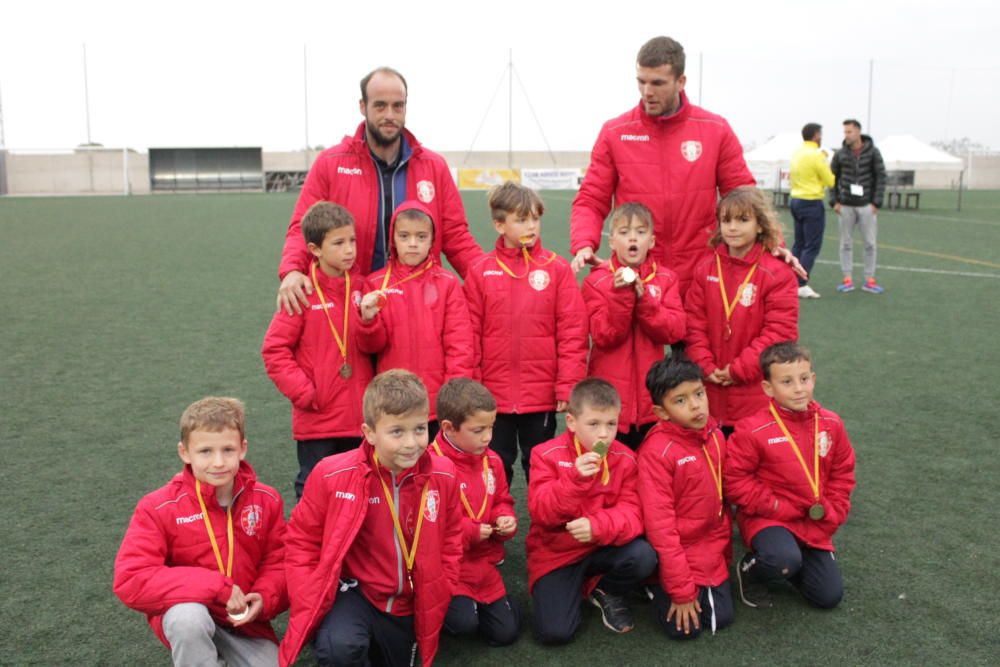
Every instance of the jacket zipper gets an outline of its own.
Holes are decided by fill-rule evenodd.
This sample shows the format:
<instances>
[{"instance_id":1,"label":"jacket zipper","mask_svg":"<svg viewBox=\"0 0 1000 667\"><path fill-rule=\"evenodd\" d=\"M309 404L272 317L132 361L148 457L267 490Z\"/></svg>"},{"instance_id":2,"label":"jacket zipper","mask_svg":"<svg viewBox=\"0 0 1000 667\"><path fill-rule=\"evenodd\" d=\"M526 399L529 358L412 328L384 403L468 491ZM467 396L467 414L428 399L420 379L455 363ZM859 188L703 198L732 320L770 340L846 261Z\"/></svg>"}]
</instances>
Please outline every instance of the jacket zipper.
<instances>
[{"instance_id":1,"label":"jacket zipper","mask_svg":"<svg viewBox=\"0 0 1000 667\"><path fill-rule=\"evenodd\" d=\"M388 599L385 611L387 613L391 613L394 602L396 598L403 593L404 584L403 573L403 558L398 533L394 530L394 542L397 558L397 567L398 585L396 593ZM399 487L397 484L395 473L391 473L391 480L393 487L393 501L398 513L401 508L399 502ZM401 522L403 517L399 517Z\"/></svg>"}]
</instances>

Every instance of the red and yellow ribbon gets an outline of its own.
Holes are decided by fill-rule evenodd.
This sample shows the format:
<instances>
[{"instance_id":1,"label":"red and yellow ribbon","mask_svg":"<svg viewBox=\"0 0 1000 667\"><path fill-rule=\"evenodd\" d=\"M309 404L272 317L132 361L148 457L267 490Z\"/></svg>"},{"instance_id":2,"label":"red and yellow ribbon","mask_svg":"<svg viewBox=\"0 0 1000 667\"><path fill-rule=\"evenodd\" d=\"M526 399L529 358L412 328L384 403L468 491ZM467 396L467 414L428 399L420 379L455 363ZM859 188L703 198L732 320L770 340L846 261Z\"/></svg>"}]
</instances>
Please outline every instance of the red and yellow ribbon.
<instances>
[{"instance_id":1,"label":"red and yellow ribbon","mask_svg":"<svg viewBox=\"0 0 1000 667\"><path fill-rule=\"evenodd\" d=\"M376 473L382 486L404 559L408 577L411 575L421 534L428 493L429 481L425 482L421 495L418 511L418 516L412 544L408 547L399 517L389 489L383 478L379 469L379 463L377 454L373 454Z\"/></svg>"},{"instance_id":2,"label":"red and yellow ribbon","mask_svg":"<svg viewBox=\"0 0 1000 667\"><path fill-rule=\"evenodd\" d=\"M526 268L525 275L517 276L500 258L498 254L495 258L497 263L503 271L513 278L518 279L526 277L530 271L531 263L540 266L544 266L552 262L558 256L553 251L548 258L540 262L532 259L527 248L522 246L521 249L524 257Z\"/></svg>"},{"instance_id":3,"label":"red and yellow ribbon","mask_svg":"<svg viewBox=\"0 0 1000 667\"><path fill-rule=\"evenodd\" d=\"M724 306L727 324L729 322L741 295L750 281L757 267L757 263L753 264L735 294L732 302L729 301L728 295L725 286L720 256L717 253L716 260L720 290Z\"/></svg>"},{"instance_id":4,"label":"red and yellow ribbon","mask_svg":"<svg viewBox=\"0 0 1000 667\"><path fill-rule=\"evenodd\" d=\"M715 468L706 446L702 445L703 452L706 459L711 476L716 486L720 503L719 515L721 516L724 508L723 497L722 471L721 450L718 440L717 433L713 431L712 436L717 452L717 456L719 463L719 469Z\"/></svg>"},{"instance_id":5,"label":"red and yellow ribbon","mask_svg":"<svg viewBox=\"0 0 1000 667\"><path fill-rule=\"evenodd\" d=\"M201 492L200 480L196 480L196 494L199 502L203 517L203 521L215 556L220 574L227 577L231 577L232 573L234 552L234 533L231 506L227 507L227 535L228 557L226 566L224 568L220 549L217 542L207 508Z\"/></svg>"},{"instance_id":6,"label":"red and yellow ribbon","mask_svg":"<svg viewBox=\"0 0 1000 667\"><path fill-rule=\"evenodd\" d=\"M641 278L643 283L649 283L656 277L657 273L657 265L654 259L652 263L651 272L645 278ZM609 267L612 274L615 274L620 267L616 267L614 263L614 256L612 255L609 259Z\"/></svg>"},{"instance_id":7,"label":"red and yellow ribbon","mask_svg":"<svg viewBox=\"0 0 1000 667\"><path fill-rule=\"evenodd\" d=\"M815 502L819 504L820 496L820 478L819 455L819 416L818 411L815 415L814 442L814 473L810 475L810 472L802 454L797 444L791 435L773 404L770 404L769 408L781 431L787 439L802 467L815 498Z\"/></svg>"},{"instance_id":8,"label":"red and yellow ribbon","mask_svg":"<svg viewBox=\"0 0 1000 667\"><path fill-rule=\"evenodd\" d=\"M345 279L345 291L343 325L343 338L337 331L332 321L324 294L317 279L316 269L318 263L314 263L311 268L311 278L322 308L327 320L332 334L345 363L347 362L347 347L349 320L349 309L351 293L350 273L345 271L344 275Z\"/></svg>"}]
</instances>

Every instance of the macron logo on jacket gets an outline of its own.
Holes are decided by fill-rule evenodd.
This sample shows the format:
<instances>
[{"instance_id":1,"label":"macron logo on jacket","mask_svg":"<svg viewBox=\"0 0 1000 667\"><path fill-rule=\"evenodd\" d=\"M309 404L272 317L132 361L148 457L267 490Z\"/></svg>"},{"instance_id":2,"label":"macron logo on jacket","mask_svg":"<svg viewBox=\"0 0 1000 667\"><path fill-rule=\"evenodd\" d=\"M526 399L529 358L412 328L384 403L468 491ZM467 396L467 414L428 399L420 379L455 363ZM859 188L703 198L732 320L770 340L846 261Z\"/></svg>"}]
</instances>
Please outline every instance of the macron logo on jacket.
<instances>
[{"instance_id":1,"label":"macron logo on jacket","mask_svg":"<svg viewBox=\"0 0 1000 667\"><path fill-rule=\"evenodd\" d=\"M203 519L203 513L199 512L199 513L191 515L184 517L176 517L176 524L179 525L192 523Z\"/></svg>"},{"instance_id":2,"label":"macron logo on jacket","mask_svg":"<svg viewBox=\"0 0 1000 667\"><path fill-rule=\"evenodd\" d=\"M351 176L358 176L363 175L363 170L360 168L347 168L342 166L338 166L336 173Z\"/></svg>"},{"instance_id":3,"label":"macron logo on jacket","mask_svg":"<svg viewBox=\"0 0 1000 667\"><path fill-rule=\"evenodd\" d=\"M335 492L335 497L354 502L356 498L355 494L347 492L339 491L339 490Z\"/></svg>"},{"instance_id":4,"label":"macron logo on jacket","mask_svg":"<svg viewBox=\"0 0 1000 667\"><path fill-rule=\"evenodd\" d=\"M620 137L620 141L625 142L650 142L650 136L646 135L622 134Z\"/></svg>"}]
</instances>

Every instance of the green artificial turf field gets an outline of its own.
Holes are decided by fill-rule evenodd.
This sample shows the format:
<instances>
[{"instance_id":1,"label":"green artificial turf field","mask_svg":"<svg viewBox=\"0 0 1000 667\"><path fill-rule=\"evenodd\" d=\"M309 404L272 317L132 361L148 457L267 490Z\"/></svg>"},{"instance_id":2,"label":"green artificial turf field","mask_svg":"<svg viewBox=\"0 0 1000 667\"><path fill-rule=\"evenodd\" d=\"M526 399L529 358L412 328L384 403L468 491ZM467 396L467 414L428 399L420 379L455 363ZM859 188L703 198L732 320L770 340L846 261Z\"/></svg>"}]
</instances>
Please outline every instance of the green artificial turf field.
<instances>
[{"instance_id":1,"label":"green artificial turf field","mask_svg":"<svg viewBox=\"0 0 1000 667\"><path fill-rule=\"evenodd\" d=\"M263 481L278 487L289 502L296 465L289 427L289 405L265 376L258 348L274 307L277 262L294 195L248 194L114 198L0 198L0 291L5 312L0 330L0 499L7 516L0 552L0 664L167 665L170 660L139 614L123 607L111 592L113 559L135 503L142 495L165 483L178 468L176 422L185 405L206 394L239 395L248 405L249 457ZM847 590L842 606L830 613L811 609L793 593L776 595L776 608L764 612L738 606L734 627L691 643L668 642L653 625L648 605L636 600L637 629L624 637L610 634L589 606L576 643L559 649L543 649L526 633L513 648L489 649L478 641L444 639L438 664L656 665L682 661L710 664L995 664L1000 654L998 498L997 337L1000 316L1000 192L969 192L957 214L952 193L925 193L922 211L880 213L879 277L886 294L838 294L836 221L832 215L812 284L824 297L801 305L801 338L814 351L818 400L842 414L858 454L858 482L851 519L836 537ZM542 233L547 246L566 254L571 193L551 192ZM504 572L509 589L527 608L524 567L524 489L520 476L514 490L522 515L521 533L510 545ZM464 193L472 226L485 245L493 243L482 193Z\"/></svg>"}]
</instances>

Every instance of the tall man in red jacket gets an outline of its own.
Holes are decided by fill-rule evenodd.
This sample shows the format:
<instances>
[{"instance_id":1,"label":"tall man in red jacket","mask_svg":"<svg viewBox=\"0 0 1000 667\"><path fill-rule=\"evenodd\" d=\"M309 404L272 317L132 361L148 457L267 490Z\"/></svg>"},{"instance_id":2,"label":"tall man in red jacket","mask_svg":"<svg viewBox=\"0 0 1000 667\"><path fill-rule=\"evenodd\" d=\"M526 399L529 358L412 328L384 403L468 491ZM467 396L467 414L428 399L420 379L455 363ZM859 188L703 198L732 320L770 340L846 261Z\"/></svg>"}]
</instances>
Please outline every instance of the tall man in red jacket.
<instances>
[{"instance_id":1,"label":"tall man in red jacket","mask_svg":"<svg viewBox=\"0 0 1000 667\"><path fill-rule=\"evenodd\" d=\"M571 210L571 248L575 272L587 264L597 264L603 224L613 205L639 201L652 211L657 242L650 255L661 265L670 268L680 277L680 295L686 294L695 262L708 254L708 239L714 229L717 192L723 196L738 186L752 186L756 184L744 161L741 144L725 119L690 103L685 93L685 55L682 45L668 37L656 37L643 44L637 59L637 80L642 99L636 107L603 125L592 152L590 165Z\"/></svg>"},{"instance_id":2,"label":"tall man in red jacket","mask_svg":"<svg viewBox=\"0 0 1000 667\"><path fill-rule=\"evenodd\" d=\"M307 296L313 290L306 273L311 260L300 231L300 219L316 201L325 200L342 205L352 213L357 225L357 264L362 276L386 266L390 241L388 230L393 210L404 200L418 200L429 209L436 227L430 256L437 258L443 251L456 271L463 277L469 264L484 254L470 233L461 199L444 158L422 146L405 127L408 86L400 72L382 66L361 79L360 110L364 118L352 138L345 136L341 143L322 152L317 158L309 172L290 221L279 267L280 286L277 299L277 308L284 308L289 315L308 305Z\"/></svg>"}]
</instances>

